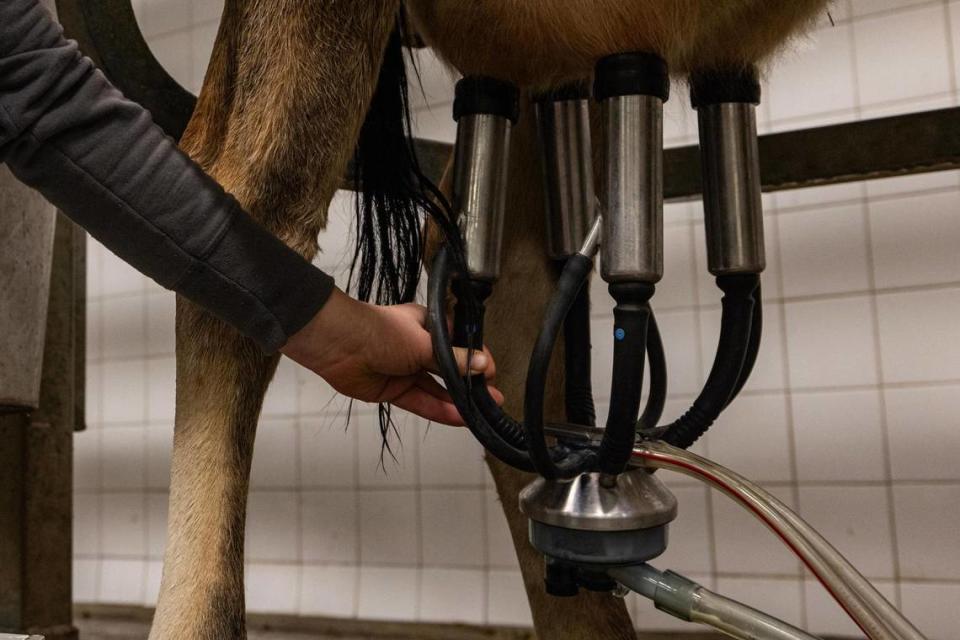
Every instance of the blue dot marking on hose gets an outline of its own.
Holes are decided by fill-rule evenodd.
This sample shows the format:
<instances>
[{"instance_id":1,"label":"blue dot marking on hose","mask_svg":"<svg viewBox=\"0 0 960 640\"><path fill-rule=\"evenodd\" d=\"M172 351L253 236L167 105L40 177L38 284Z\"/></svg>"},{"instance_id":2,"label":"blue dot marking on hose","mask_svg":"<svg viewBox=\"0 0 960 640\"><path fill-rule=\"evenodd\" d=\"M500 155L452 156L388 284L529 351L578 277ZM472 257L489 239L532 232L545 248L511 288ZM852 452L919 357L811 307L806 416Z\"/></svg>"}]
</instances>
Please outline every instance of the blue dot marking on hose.
<instances>
[{"instance_id":1,"label":"blue dot marking on hose","mask_svg":"<svg viewBox=\"0 0 960 640\"><path fill-rule=\"evenodd\" d=\"M621 328L615 328L614 336L617 341L623 341L626 335L625 329Z\"/></svg>"}]
</instances>

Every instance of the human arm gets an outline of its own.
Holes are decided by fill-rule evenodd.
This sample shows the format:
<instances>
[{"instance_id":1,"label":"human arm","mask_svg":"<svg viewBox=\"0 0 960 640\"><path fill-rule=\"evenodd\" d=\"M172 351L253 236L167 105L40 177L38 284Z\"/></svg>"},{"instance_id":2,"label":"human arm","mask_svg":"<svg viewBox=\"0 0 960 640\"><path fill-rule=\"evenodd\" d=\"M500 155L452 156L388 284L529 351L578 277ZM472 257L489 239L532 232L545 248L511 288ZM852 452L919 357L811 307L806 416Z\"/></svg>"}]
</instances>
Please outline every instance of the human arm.
<instances>
[{"instance_id":1,"label":"human arm","mask_svg":"<svg viewBox=\"0 0 960 640\"><path fill-rule=\"evenodd\" d=\"M446 424L462 425L462 420L447 392L429 373L438 371L433 356L431 339L426 327L427 312L423 306L412 304L385 306L370 305L355 300L336 289L320 313L281 348L282 352L327 380L338 392L366 402L387 402L428 419ZM495 374L495 362L485 347L482 352L474 353L470 362L471 373L483 373L491 385ZM467 370L467 351L457 348L454 353L462 373ZM500 391L491 386L489 391L499 405L504 399Z\"/></svg>"},{"instance_id":2,"label":"human arm","mask_svg":"<svg viewBox=\"0 0 960 640\"><path fill-rule=\"evenodd\" d=\"M334 288L332 279L295 253L257 223L158 128L144 109L123 97L77 49L76 44L63 38L59 27L37 0L3 0L0 4L0 157L20 180L33 187L116 254L165 287L197 302L254 340L266 351L275 351L319 312Z\"/></svg>"},{"instance_id":3,"label":"human arm","mask_svg":"<svg viewBox=\"0 0 960 640\"><path fill-rule=\"evenodd\" d=\"M23 182L35 188L111 250L157 282L200 304L257 342L266 351L280 350L322 376L339 391L364 401L389 401L430 419L448 423L461 423L447 395L426 371L433 367L422 307L407 305L381 308L357 302L334 288L332 279L314 267L250 218L232 197L175 146L139 105L125 99L77 49L37 0L0 0L0 157ZM493 372L491 358L485 366L475 359L474 370Z\"/></svg>"}]
</instances>

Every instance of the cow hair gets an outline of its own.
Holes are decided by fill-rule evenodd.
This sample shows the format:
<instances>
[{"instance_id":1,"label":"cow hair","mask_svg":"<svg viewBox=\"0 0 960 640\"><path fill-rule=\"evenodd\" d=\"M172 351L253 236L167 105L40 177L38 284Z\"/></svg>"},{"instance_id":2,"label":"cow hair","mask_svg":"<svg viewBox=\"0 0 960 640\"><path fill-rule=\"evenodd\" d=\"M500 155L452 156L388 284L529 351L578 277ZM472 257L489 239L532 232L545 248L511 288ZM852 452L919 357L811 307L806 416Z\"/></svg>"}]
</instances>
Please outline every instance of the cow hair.
<instances>
[{"instance_id":1,"label":"cow hair","mask_svg":"<svg viewBox=\"0 0 960 640\"><path fill-rule=\"evenodd\" d=\"M354 169L356 244L351 264L349 286L360 300L384 304L407 303L415 299L420 278L425 246L424 222L427 217L437 226L448 246L456 268L461 271L465 266L463 243L449 202L437 186L423 171L418 160L413 138L406 66L403 46L406 23L401 10L387 45L375 90L357 142L353 165ZM383 452L393 455L388 435L397 433L388 404L381 404L378 409ZM467 310L476 310L476 304L468 299ZM419 73L415 64L411 64L419 82Z\"/></svg>"}]
</instances>

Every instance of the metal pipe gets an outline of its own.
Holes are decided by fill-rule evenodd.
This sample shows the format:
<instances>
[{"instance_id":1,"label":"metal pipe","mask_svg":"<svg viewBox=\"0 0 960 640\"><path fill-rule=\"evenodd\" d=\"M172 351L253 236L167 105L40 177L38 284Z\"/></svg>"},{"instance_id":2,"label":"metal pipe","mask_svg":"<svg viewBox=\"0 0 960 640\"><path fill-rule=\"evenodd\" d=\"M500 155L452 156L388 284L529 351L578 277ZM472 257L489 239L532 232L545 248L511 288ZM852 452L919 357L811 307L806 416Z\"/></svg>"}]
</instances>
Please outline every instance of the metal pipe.
<instances>
[{"instance_id":1,"label":"metal pipe","mask_svg":"<svg viewBox=\"0 0 960 640\"><path fill-rule=\"evenodd\" d=\"M711 273L718 276L739 273L760 273L765 267L764 243L755 111L755 106L748 102L722 102L698 107L698 115L703 183L708 266Z\"/></svg>"},{"instance_id":2,"label":"metal pipe","mask_svg":"<svg viewBox=\"0 0 960 640\"><path fill-rule=\"evenodd\" d=\"M464 237L468 271L471 278L493 282L500 276L501 252L505 212L511 123L507 118L492 114L477 113L461 116L458 121L455 155L453 190L453 205L459 216L458 221Z\"/></svg>"},{"instance_id":3,"label":"metal pipe","mask_svg":"<svg viewBox=\"0 0 960 640\"><path fill-rule=\"evenodd\" d=\"M603 149L605 157L602 197L602 275L616 304L614 311L613 365L609 411L604 434L598 453L598 470L611 477L625 470L636 435L636 421L639 414L648 324L651 312L649 302L663 269L662 240L662 104L669 96L669 78L665 60L647 51L609 55L598 62L595 69L594 93L601 106L604 125Z\"/></svg>"},{"instance_id":4,"label":"metal pipe","mask_svg":"<svg viewBox=\"0 0 960 640\"><path fill-rule=\"evenodd\" d=\"M604 210L602 236L603 253L601 275L609 283L627 281L655 283L661 279L663 270L662 227L662 100L656 95L619 95L606 98L602 104L606 153L603 187Z\"/></svg>"},{"instance_id":5,"label":"metal pipe","mask_svg":"<svg viewBox=\"0 0 960 640\"><path fill-rule=\"evenodd\" d=\"M564 259L576 253L594 218L595 206L589 113L589 101L586 96L580 97L569 93L559 95L553 94L536 100L534 104L541 158L543 165L544 190L547 209L548 255L555 260Z\"/></svg>"},{"instance_id":6,"label":"metal pipe","mask_svg":"<svg viewBox=\"0 0 960 640\"><path fill-rule=\"evenodd\" d=\"M610 284L625 282L654 284L663 276L662 234L663 171L662 156L662 104L668 99L670 82L666 62L655 54L647 52L629 52L604 57L595 67L594 94L601 106L604 135L603 143L604 161L601 200L603 211L602 245L603 249L601 276Z\"/></svg>"},{"instance_id":7,"label":"metal pipe","mask_svg":"<svg viewBox=\"0 0 960 640\"><path fill-rule=\"evenodd\" d=\"M583 84L570 84L539 96L533 102L541 161L546 212L547 244L548 255L559 265L564 265L572 255L579 253L593 259L599 241L591 227L596 213L589 113L589 88ZM595 424L596 415L591 382L590 287L583 286L564 319L563 333L564 349L564 399L566 419L574 423Z\"/></svg>"},{"instance_id":8,"label":"metal pipe","mask_svg":"<svg viewBox=\"0 0 960 640\"><path fill-rule=\"evenodd\" d=\"M593 222L581 244L578 253L590 258L594 258L600 248L600 240L602 225L602 217L598 216Z\"/></svg>"},{"instance_id":9,"label":"metal pipe","mask_svg":"<svg viewBox=\"0 0 960 640\"><path fill-rule=\"evenodd\" d=\"M455 148L452 202L464 240L469 280L492 283L500 276L501 252L508 178L508 167L511 129L518 117L519 90L510 83L483 76L467 76L456 83L453 115L458 124Z\"/></svg>"},{"instance_id":10,"label":"metal pipe","mask_svg":"<svg viewBox=\"0 0 960 640\"><path fill-rule=\"evenodd\" d=\"M607 570L609 575L628 588L652 600L657 608L682 620L703 624L714 628L733 638L741 640L818 640L815 636L758 610L709 590L683 576L671 571L661 572L646 563Z\"/></svg>"}]
</instances>

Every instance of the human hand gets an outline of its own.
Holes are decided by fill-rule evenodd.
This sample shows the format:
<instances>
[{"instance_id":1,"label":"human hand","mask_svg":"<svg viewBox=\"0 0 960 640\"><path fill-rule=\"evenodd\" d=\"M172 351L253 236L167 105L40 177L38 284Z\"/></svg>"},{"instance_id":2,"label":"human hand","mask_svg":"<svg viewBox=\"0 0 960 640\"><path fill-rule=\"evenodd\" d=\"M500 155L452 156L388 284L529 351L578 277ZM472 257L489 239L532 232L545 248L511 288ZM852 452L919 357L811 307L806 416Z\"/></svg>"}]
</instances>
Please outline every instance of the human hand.
<instances>
[{"instance_id":1,"label":"human hand","mask_svg":"<svg viewBox=\"0 0 960 640\"><path fill-rule=\"evenodd\" d=\"M423 306L414 304L379 306L360 302L336 289L318 314L302 329L290 338L281 352L321 376L337 391L352 398L366 402L387 402L429 420L451 425L463 425L462 420L448 393L429 373L437 371L430 335L426 328L427 312ZM484 375L488 381L493 381L495 364L488 350L474 352L469 373ZM467 349L454 349L462 375L467 371ZM498 404L504 400L502 394L491 385L491 394Z\"/></svg>"}]
</instances>

